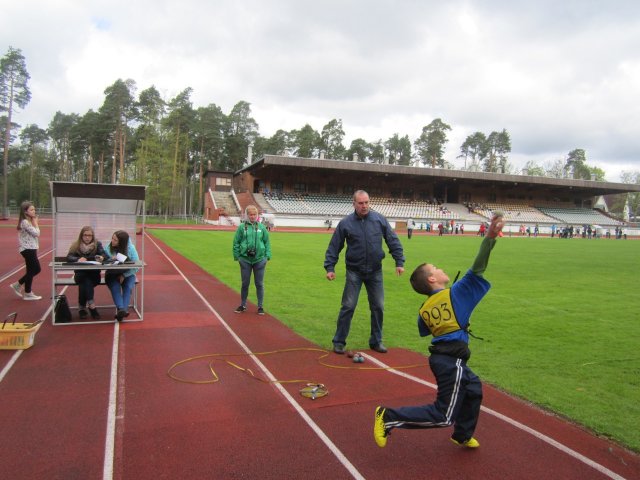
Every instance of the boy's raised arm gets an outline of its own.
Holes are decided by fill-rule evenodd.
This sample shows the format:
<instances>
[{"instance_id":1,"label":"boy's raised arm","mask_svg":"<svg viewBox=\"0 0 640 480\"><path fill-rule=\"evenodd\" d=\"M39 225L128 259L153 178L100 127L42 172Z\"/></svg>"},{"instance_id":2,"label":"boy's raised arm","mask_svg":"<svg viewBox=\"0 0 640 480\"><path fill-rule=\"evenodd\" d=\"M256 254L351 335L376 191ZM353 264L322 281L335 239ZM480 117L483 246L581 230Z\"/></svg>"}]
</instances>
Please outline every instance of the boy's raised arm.
<instances>
[{"instance_id":1,"label":"boy's raised arm","mask_svg":"<svg viewBox=\"0 0 640 480\"><path fill-rule=\"evenodd\" d=\"M470 270L475 274L481 276L486 269L491 250L492 250L496 242L496 237L498 237L504 226L503 214L500 212L495 212L488 229L486 235L481 244L479 251L473 264Z\"/></svg>"}]
</instances>

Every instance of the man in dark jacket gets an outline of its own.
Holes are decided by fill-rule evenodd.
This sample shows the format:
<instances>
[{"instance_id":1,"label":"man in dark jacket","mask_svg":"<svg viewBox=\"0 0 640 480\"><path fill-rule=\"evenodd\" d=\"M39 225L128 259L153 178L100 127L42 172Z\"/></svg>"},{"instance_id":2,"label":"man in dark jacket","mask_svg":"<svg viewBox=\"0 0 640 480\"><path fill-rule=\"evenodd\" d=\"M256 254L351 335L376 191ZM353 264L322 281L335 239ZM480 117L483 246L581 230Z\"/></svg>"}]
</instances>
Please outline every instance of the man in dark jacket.
<instances>
[{"instance_id":1,"label":"man in dark jacket","mask_svg":"<svg viewBox=\"0 0 640 480\"><path fill-rule=\"evenodd\" d=\"M346 241L347 248L345 256L346 277L336 331L333 340L333 349L335 353L341 354L345 353L346 340L363 282L367 292L371 316L371 326L369 342L370 348L381 353L386 353L387 349L382 342L382 334L384 303L384 293L382 267L382 261L385 256L382 246L383 238L395 262L397 276L404 272L404 258L402 246L397 236L384 216L369 209L369 194L361 189L353 194L354 212L341 220L336 227L326 252L324 265L327 279L331 281L335 279L335 266Z\"/></svg>"}]
</instances>

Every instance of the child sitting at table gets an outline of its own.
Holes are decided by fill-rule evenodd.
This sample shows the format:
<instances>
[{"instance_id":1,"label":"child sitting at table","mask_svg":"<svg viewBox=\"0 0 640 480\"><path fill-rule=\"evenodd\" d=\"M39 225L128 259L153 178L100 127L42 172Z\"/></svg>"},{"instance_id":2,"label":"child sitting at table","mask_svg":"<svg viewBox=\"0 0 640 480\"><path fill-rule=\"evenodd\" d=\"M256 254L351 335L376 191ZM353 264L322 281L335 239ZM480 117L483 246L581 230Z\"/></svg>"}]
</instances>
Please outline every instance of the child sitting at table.
<instances>
[{"instance_id":1,"label":"child sitting at table","mask_svg":"<svg viewBox=\"0 0 640 480\"><path fill-rule=\"evenodd\" d=\"M135 273L137 272L138 268L129 268L116 270L110 269L105 271L105 282L110 290L116 307L116 313L115 318L120 321L129 315L128 310L132 291L136 281ZM126 231L122 230L118 230L112 234L111 242L107 246L105 250L109 257L115 260L118 253L125 257L127 261L138 262L139 258L138 254Z\"/></svg>"},{"instance_id":2,"label":"child sitting at table","mask_svg":"<svg viewBox=\"0 0 640 480\"><path fill-rule=\"evenodd\" d=\"M67 261L73 263L102 262L106 255L102 243L96 240L94 231L91 226L84 226L81 229L77 240L73 242L69 249L67 256ZM97 320L100 316L94 301L94 289L100 282L100 269L83 269L74 271L74 280L78 287L79 318L83 319L87 318L87 307L92 319Z\"/></svg>"}]
</instances>

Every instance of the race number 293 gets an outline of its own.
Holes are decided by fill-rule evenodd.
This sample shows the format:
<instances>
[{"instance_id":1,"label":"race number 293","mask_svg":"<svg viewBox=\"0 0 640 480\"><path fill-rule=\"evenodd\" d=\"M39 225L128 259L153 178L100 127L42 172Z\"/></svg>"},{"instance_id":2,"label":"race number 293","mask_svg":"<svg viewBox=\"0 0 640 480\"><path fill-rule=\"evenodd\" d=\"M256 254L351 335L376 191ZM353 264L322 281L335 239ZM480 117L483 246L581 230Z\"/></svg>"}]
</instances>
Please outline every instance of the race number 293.
<instances>
[{"instance_id":1,"label":"race number 293","mask_svg":"<svg viewBox=\"0 0 640 480\"><path fill-rule=\"evenodd\" d=\"M453 314L450 306L448 302L444 302L439 304L431 306L429 309L425 309L421 311L421 316L422 318L430 329L440 326L443 323L445 323L453 319Z\"/></svg>"}]
</instances>

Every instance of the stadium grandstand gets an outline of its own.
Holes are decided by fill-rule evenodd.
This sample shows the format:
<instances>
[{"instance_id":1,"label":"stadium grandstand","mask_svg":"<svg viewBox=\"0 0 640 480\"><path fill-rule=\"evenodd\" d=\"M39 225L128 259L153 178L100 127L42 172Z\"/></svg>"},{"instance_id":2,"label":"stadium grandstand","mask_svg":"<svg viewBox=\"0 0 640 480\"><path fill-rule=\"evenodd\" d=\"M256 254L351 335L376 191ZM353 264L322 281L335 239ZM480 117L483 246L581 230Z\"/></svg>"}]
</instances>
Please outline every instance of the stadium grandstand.
<instances>
[{"instance_id":1,"label":"stadium grandstand","mask_svg":"<svg viewBox=\"0 0 640 480\"><path fill-rule=\"evenodd\" d=\"M370 194L372 208L386 216L395 228L403 229L410 218L419 225L464 224L466 232L474 232L498 210L504 212L508 232L518 232L523 227L538 226L541 235L570 226L581 227L589 225L608 230L623 229L631 236L640 236L639 226L609 213L604 196L640 192L640 186L591 180L561 179L525 175L505 174L368 163L338 160L266 155L235 172L207 171L206 178L205 221L217 224L237 224L246 205L255 203L277 226L326 227L330 222L334 226L339 219L353 211L352 193L361 188Z\"/></svg>"}]
</instances>

